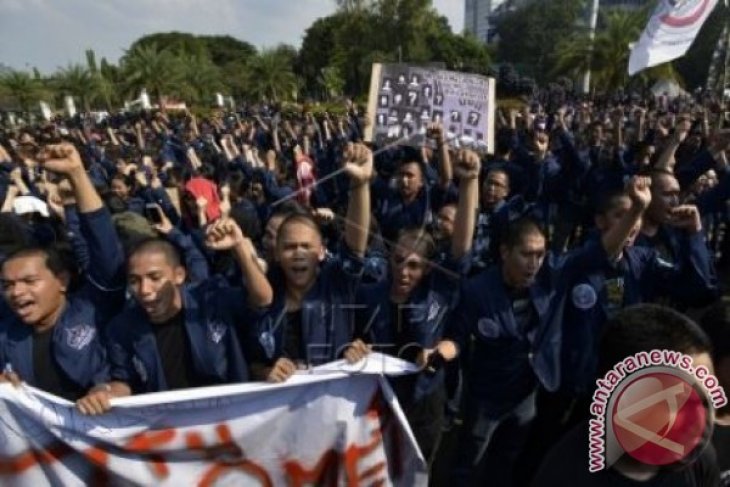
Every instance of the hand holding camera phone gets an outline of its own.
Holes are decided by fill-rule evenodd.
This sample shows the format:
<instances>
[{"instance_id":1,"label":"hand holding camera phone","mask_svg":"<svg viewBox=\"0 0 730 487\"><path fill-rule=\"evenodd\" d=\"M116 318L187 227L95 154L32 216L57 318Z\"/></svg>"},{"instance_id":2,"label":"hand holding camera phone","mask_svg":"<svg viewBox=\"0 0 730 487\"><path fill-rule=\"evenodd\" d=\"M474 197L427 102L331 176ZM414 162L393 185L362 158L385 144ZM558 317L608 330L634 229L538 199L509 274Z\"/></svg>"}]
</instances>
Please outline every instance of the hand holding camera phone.
<instances>
[{"instance_id":1,"label":"hand holding camera phone","mask_svg":"<svg viewBox=\"0 0 730 487\"><path fill-rule=\"evenodd\" d=\"M163 223L163 218L159 206L155 204L146 204L144 210L144 214L147 219L153 224L158 225Z\"/></svg>"}]
</instances>

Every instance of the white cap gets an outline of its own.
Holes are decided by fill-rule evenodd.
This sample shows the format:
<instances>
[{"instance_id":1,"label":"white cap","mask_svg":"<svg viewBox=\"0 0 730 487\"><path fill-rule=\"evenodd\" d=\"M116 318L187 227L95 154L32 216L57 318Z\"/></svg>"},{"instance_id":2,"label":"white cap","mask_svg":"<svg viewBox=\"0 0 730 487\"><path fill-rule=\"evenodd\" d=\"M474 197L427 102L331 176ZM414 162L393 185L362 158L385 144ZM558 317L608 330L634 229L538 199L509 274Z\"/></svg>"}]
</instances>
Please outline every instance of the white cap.
<instances>
[{"instance_id":1,"label":"white cap","mask_svg":"<svg viewBox=\"0 0 730 487\"><path fill-rule=\"evenodd\" d=\"M19 196L14 199L13 204L13 212L19 215L35 213L39 213L44 217L48 217L50 216L47 203L33 196Z\"/></svg>"}]
</instances>

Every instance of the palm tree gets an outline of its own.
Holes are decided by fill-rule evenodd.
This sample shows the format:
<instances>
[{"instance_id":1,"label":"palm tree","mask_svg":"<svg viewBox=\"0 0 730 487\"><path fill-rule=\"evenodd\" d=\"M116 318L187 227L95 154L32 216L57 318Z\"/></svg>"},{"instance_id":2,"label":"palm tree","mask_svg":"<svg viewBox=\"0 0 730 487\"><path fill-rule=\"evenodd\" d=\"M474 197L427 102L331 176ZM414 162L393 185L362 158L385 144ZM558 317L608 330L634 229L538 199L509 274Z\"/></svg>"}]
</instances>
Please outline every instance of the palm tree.
<instances>
[{"instance_id":1,"label":"palm tree","mask_svg":"<svg viewBox=\"0 0 730 487\"><path fill-rule=\"evenodd\" d=\"M61 69L54 74L52 83L56 89L64 94L68 94L80 100L83 107L86 112L90 111L90 105L97 94L96 90L97 86L96 80L90 70L79 64L74 64Z\"/></svg>"},{"instance_id":2,"label":"palm tree","mask_svg":"<svg viewBox=\"0 0 730 487\"><path fill-rule=\"evenodd\" d=\"M275 102L286 99L297 90L298 82L287 57L275 49L265 50L252 58L247 65L246 79L247 77L249 95L254 98L265 99Z\"/></svg>"},{"instance_id":3,"label":"palm tree","mask_svg":"<svg viewBox=\"0 0 730 487\"><path fill-rule=\"evenodd\" d=\"M338 67L334 66L329 66L321 69L321 73L319 78L319 82L327 95L327 97L331 99L336 97L342 95L345 85L345 81L341 75Z\"/></svg>"},{"instance_id":4,"label":"palm tree","mask_svg":"<svg viewBox=\"0 0 730 487\"><path fill-rule=\"evenodd\" d=\"M180 75L181 70L177 58L169 51L165 49L159 49L154 43L148 46L138 45L133 49L127 51L121 61L127 93L135 95L146 88L149 92L153 93L159 102L164 94L179 89Z\"/></svg>"},{"instance_id":5,"label":"palm tree","mask_svg":"<svg viewBox=\"0 0 730 487\"><path fill-rule=\"evenodd\" d=\"M597 91L611 91L627 85L629 81L627 69L630 53L630 44L638 39L645 24L646 14L619 9L614 9L603 13L600 24L601 28L597 33L592 47L587 33L579 33L560 43L556 50L556 62L552 74L578 76L590 68L594 86ZM638 74L637 79L647 82L653 79L664 78L679 79L678 75L671 64L664 64Z\"/></svg>"},{"instance_id":6,"label":"palm tree","mask_svg":"<svg viewBox=\"0 0 730 487\"><path fill-rule=\"evenodd\" d=\"M195 103L211 103L214 93L223 90L222 74L219 68L213 64L209 57L205 55L195 54L188 54L182 53L179 58L182 71L181 76L183 83L179 94L187 101Z\"/></svg>"},{"instance_id":7,"label":"palm tree","mask_svg":"<svg viewBox=\"0 0 730 487\"><path fill-rule=\"evenodd\" d=\"M22 110L27 112L31 103L39 101L43 93L42 87L39 81L26 72L18 71L11 71L0 76L0 88L16 101Z\"/></svg>"}]
</instances>

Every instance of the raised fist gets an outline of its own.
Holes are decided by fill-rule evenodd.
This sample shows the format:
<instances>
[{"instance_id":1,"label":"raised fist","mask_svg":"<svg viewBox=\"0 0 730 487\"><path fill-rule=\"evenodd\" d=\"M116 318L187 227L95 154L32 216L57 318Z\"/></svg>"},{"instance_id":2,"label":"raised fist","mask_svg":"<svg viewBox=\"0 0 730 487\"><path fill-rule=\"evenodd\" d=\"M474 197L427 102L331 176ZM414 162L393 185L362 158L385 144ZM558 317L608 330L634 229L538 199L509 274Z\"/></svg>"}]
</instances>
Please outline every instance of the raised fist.
<instances>
[{"instance_id":1,"label":"raised fist","mask_svg":"<svg viewBox=\"0 0 730 487\"><path fill-rule=\"evenodd\" d=\"M373 157L372 152L368 147L363 144L348 144L344 153L344 169L353 181L359 183L368 183L372 177L373 171Z\"/></svg>"},{"instance_id":2,"label":"raised fist","mask_svg":"<svg viewBox=\"0 0 730 487\"><path fill-rule=\"evenodd\" d=\"M627 193L633 204L642 210L645 210L649 205L652 199L651 192L651 180L649 177L639 176L634 176L628 184Z\"/></svg>"},{"instance_id":3,"label":"raised fist","mask_svg":"<svg viewBox=\"0 0 730 487\"><path fill-rule=\"evenodd\" d=\"M460 180L475 179L479 178L480 166L480 158L474 151L468 150L460 150L455 161L454 172L455 176Z\"/></svg>"}]
</instances>

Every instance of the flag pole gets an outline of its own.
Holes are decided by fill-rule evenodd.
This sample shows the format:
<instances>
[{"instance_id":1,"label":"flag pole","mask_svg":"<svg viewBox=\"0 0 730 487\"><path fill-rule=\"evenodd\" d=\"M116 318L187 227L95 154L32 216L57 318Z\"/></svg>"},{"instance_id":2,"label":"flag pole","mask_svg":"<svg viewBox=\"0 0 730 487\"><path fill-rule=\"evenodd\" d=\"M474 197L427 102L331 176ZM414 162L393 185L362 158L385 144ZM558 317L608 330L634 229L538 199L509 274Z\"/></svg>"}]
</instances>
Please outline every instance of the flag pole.
<instances>
[{"instance_id":1,"label":"flag pole","mask_svg":"<svg viewBox=\"0 0 730 487\"><path fill-rule=\"evenodd\" d=\"M584 74L582 87L583 93L587 95L590 91L591 75L591 69L593 54L595 35L597 25L597 21L600 5L600 0L593 0L589 20L589 36L590 52L587 69Z\"/></svg>"},{"instance_id":2,"label":"flag pole","mask_svg":"<svg viewBox=\"0 0 730 487\"><path fill-rule=\"evenodd\" d=\"M720 88L720 100L725 100L725 91L727 88L727 66L730 61L730 21L726 11L725 16L725 26L722 30L722 34L719 34L723 37L721 42L725 45L725 59L722 68L722 85ZM727 0L724 1L725 7L727 10Z\"/></svg>"}]
</instances>

